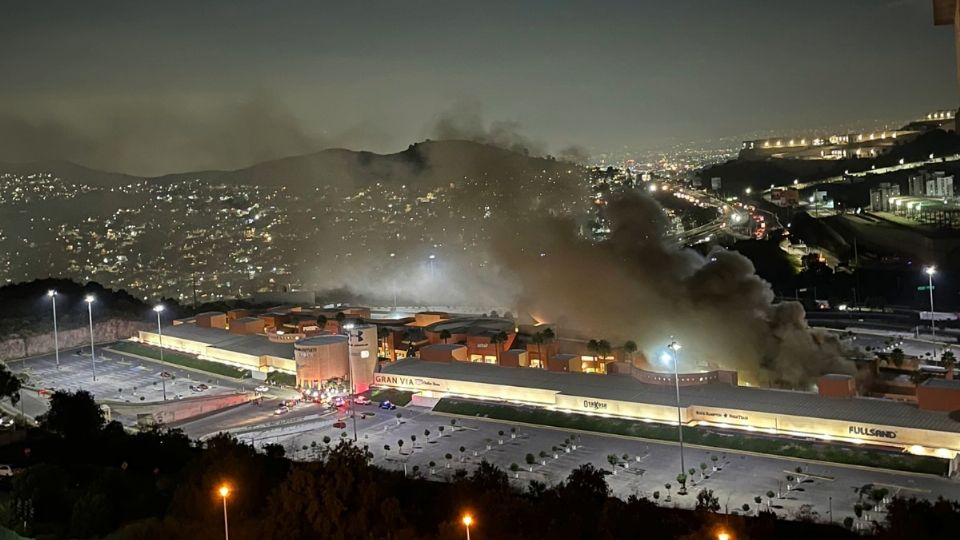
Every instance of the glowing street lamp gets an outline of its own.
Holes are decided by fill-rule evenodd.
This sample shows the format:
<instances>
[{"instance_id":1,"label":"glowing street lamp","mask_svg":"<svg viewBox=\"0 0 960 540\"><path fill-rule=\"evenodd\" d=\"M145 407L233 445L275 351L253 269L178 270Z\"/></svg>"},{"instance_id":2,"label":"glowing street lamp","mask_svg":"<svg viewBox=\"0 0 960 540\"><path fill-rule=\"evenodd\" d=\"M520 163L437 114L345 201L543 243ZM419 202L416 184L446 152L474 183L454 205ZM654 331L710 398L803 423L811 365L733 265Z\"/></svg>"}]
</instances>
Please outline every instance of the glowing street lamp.
<instances>
[{"instance_id":1,"label":"glowing street lamp","mask_svg":"<svg viewBox=\"0 0 960 540\"><path fill-rule=\"evenodd\" d=\"M89 326L91 349L91 357L93 381L96 381L95 349L94 346L94 337L92 321L92 305L96 298L92 295L86 295L85 300L88 306L88 312Z\"/></svg>"},{"instance_id":2,"label":"glowing street lamp","mask_svg":"<svg viewBox=\"0 0 960 540\"><path fill-rule=\"evenodd\" d=\"M469 514L465 514L462 519L462 523L464 524L466 532L466 540L470 540L470 527L473 522L473 517Z\"/></svg>"},{"instance_id":3,"label":"glowing street lamp","mask_svg":"<svg viewBox=\"0 0 960 540\"><path fill-rule=\"evenodd\" d=\"M162 304L158 304L152 309L156 312L157 318L157 323L159 339L160 357L160 362L163 363L164 362L162 337L161 314L165 309ZM163 400L166 401L165 384L165 378L161 374L161 378L163 393Z\"/></svg>"},{"instance_id":4,"label":"glowing street lamp","mask_svg":"<svg viewBox=\"0 0 960 540\"><path fill-rule=\"evenodd\" d=\"M226 501L231 492L230 486L223 484L218 488L218 493L221 497L223 502L224 520L224 526L225 540L229 540L229 532L228 521L227 506Z\"/></svg>"},{"instance_id":5,"label":"glowing street lamp","mask_svg":"<svg viewBox=\"0 0 960 540\"><path fill-rule=\"evenodd\" d=\"M57 290L50 289L47 294L50 299L51 297L53 316L53 327L55 342L55 350L56 366L59 371L60 367L59 354L58 329L57 326L56 303Z\"/></svg>"},{"instance_id":6,"label":"glowing street lamp","mask_svg":"<svg viewBox=\"0 0 960 540\"><path fill-rule=\"evenodd\" d=\"M931 318L930 324L932 336L935 337L934 299L934 289L932 281L933 276L937 271L935 266L931 265L924 268L924 272L928 275L928 287Z\"/></svg>"},{"instance_id":7,"label":"glowing street lamp","mask_svg":"<svg viewBox=\"0 0 960 540\"><path fill-rule=\"evenodd\" d=\"M679 352L682 347L678 342L674 340L667 346L673 353L664 352L661 356L661 360L668 362L672 359L674 371L676 394L676 403L678 423L678 438L680 451L681 467L681 474L686 474L683 439L681 406L678 367L678 362Z\"/></svg>"},{"instance_id":8,"label":"glowing street lamp","mask_svg":"<svg viewBox=\"0 0 960 540\"><path fill-rule=\"evenodd\" d=\"M428 258L429 262L431 275L431 279L435 278L435 263L436 255L434 254L430 254Z\"/></svg>"},{"instance_id":9,"label":"glowing street lamp","mask_svg":"<svg viewBox=\"0 0 960 540\"><path fill-rule=\"evenodd\" d=\"M347 330L348 344L348 363L351 393L350 403L351 415L353 423L354 437L354 441L358 442L358 436L355 409L355 397L357 393L355 382L353 351L353 345L355 324L351 323L344 324L344 329Z\"/></svg>"},{"instance_id":10,"label":"glowing street lamp","mask_svg":"<svg viewBox=\"0 0 960 540\"><path fill-rule=\"evenodd\" d=\"M719 532L717 536L717 540L731 540L731 535L725 532Z\"/></svg>"}]
</instances>

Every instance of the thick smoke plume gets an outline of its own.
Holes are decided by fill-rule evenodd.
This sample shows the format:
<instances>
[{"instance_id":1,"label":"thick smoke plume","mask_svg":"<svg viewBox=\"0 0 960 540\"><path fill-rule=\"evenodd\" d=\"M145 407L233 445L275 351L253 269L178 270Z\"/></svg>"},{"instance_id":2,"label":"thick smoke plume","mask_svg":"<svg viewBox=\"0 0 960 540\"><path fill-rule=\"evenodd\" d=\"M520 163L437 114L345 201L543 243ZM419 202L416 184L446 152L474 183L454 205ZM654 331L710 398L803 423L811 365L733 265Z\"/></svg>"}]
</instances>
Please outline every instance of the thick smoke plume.
<instances>
[{"instance_id":1,"label":"thick smoke plume","mask_svg":"<svg viewBox=\"0 0 960 540\"><path fill-rule=\"evenodd\" d=\"M581 238L573 221L557 218L541 218L519 230L503 230L493 246L505 277L519 284L521 308L535 317L554 322L587 338L607 339L616 346L633 339L655 364L673 335L682 344L681 361L687 368L713 366L739 370L743 379L756 385L807 386L819 375L828 372L852 373L852 365L843 359L837 339L807 327L802 306L792 302L773 304L774 295L769 285L757 276L750 261L736 252L718 250L706 256L664 242L666 221L660 207L650 198L634 191L611 200L607 213L614 225L609 240L598 244Z\"/></svg>"}]
</instances>

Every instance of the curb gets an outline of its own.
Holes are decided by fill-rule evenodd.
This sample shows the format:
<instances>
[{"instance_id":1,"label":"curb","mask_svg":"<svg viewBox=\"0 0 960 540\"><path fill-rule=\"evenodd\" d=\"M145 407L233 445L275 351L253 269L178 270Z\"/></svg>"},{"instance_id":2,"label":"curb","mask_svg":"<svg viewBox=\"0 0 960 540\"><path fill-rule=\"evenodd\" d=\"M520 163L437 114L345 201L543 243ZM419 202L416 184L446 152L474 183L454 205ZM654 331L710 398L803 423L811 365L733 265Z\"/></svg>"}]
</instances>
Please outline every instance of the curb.
<instances>
[{"instance_id":1,"label":"curb","mask_svg":"<svg viewBox=\"0 0 960 540\"><path fill-rule=\"evenodd\" d=\"M944 480L945 476L923 473L851 464L840 463L763 453L750 451L684 443L685 447L715 452L720 451L725 453L758 457L780 459L794 462L844 468L868 472L886 472L911 477L926 479L935 478ZM679 446L679 442L623 435L604 432L566 428L523 422L518 422L478 416L469 416L432 410L432 414L454 418L471 419L493 423L522 426L604 437L608 437L664 445Z\"/></svg>"}]
</instances>

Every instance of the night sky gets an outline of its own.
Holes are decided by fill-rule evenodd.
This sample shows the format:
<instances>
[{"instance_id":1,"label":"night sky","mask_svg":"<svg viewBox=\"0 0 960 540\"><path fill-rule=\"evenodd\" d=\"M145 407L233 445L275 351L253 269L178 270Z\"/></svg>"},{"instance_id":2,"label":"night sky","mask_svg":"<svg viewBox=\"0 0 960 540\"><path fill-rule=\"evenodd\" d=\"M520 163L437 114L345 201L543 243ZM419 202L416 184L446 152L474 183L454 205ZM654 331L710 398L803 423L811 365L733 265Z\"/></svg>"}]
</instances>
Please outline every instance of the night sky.
<instances>
[{"instance_id":1,"label":"night sky","mask_svg":"<svg viewBox=\"0 0 960 540\"><path fill-rule=\"evenodd\" d=\"M333 145L390 153L433 134L440 115L457 118L477 130L494 121L518 130L549 152L574 143L596 153L666 147L675 143L811 128L892 123L957 104L951 29L933 26L929 0L683 1L447 1L265 2L259 1L167 2L4 2L0 20L0 161L67 157L95 166L146 174L200 167L227 167Z\"/></svg>"}]
</instances>

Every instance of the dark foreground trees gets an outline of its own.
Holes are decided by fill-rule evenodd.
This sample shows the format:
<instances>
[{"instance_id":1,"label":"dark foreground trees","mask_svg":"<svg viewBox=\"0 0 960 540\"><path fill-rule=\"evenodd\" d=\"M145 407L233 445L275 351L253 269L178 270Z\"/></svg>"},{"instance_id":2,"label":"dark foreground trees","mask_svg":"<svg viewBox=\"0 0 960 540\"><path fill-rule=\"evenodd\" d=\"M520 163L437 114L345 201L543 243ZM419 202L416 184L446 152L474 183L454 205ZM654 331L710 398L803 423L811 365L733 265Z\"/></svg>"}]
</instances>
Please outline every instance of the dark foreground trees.
<instances>
[{"instance_id":1,"label":"dark foreground trees","mask_svg":"<svg viewBox=\"0 0 960 540\"><path fill-rule=\"evenodd\" d=\"M586 463L554 487L533 480L523 491L511 486L510 476L489 462L456 474L452 483L431 482L370 466L368 451L346 441L322 450L322 459L308 463L291 462L273 445L261 453L227 436L212 437L202 445L189 441L180 432L162 429L129 435L115 423L104 424L87 394L55 395L52 411L24 442L0 448L0 459L22 469L8 484L0 483L0 520L8 527L32 538L191 539L223 538L222 505L215 488L226 481L233 488L228 501L232 540L301 539L461 539L464 531L459 519L465 511L474 515L473 538L499 539L714 539L721 528L735 538L817 538L821 540L859 537L839 526L779 521L771 513L749 518L716 514L716 498L706 494L701 512L665 508L645 498L611 499L604 471ZM924 503L898 500L890 505L890 518L879 534L884 538L938 539L937 532L957 530L960 511L954 503Z\"/></svg>"}]
</instances>

